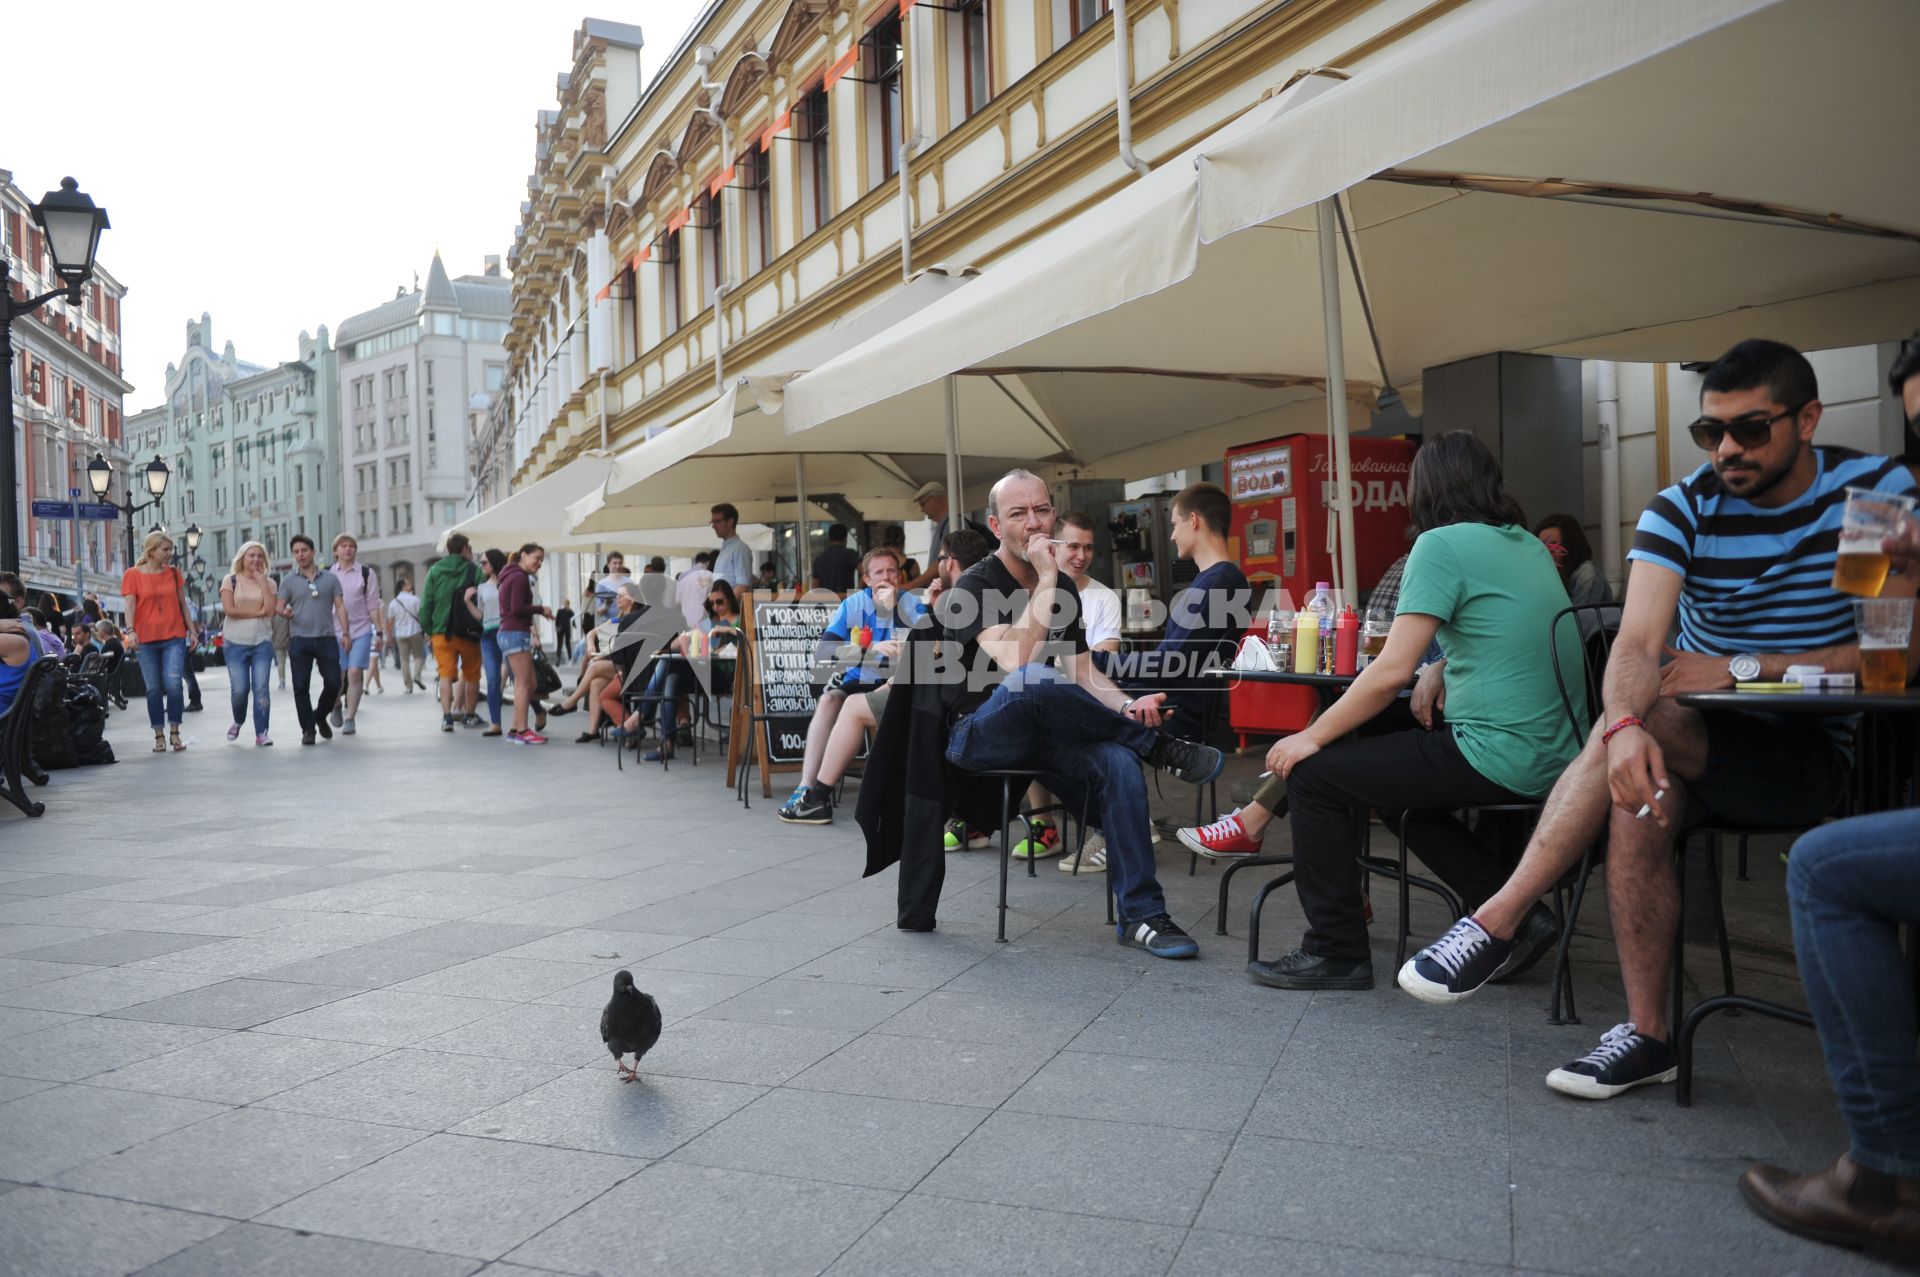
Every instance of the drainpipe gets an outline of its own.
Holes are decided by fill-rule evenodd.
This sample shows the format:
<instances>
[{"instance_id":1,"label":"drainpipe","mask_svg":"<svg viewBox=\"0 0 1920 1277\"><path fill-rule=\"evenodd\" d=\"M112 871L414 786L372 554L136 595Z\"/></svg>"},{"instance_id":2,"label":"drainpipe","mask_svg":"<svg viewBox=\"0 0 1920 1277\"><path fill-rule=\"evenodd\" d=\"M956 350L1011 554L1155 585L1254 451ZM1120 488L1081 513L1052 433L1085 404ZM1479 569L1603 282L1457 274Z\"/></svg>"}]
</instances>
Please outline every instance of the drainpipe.
<instances>
[{"instance_id":1,"label":"drainpipe","mask_svg":"<svg viewBox=\"0 0 1920 1277\"><path fill-rule=\"evenodd\" d=\"M910 190L910 159L925 139L917 132L918 110L913 98L917 97L918 81L913 77L911 67L914 32L918 23L903 30L902 52L903 80L913 88L913 93L903 96L903 112L910 113L910 118L902 121L903 138L897 153L897 169L901 222L901 258L903 282L910 282L913 274L912 239L913 226ZM906 23L909 19L903 14L901 22Z\"/></svg>"},{"instance_id":2,"label":"drainpipe","mask_svg":"<svg viewBox=\"0 0 1920 1277\"><path fill-rule=\"evenodd\" d=\"M1618 366L1610 360L1596 363L1599 456L1601 477L1601 518L1600 523L1602 568L1617 598L1619 594L1621 566L1620 531L1620 487Z\"/></svg>"},{"instance_id":3,"label":"drainpipe","mask_svg":"<svg viewBox=\"0 0 1920 1277\"><path fill-rule=\"evenodd\" d=\"M1126 166L1142 176L1150 171L1150 166L1135 154L1133 147L1131 107L1131 54L1130 33L1125 0L1112 0L1111 5L1114 27L1114 42L1116 69L1116 103L1119 153Z\"/></svg>"}]
</instances>

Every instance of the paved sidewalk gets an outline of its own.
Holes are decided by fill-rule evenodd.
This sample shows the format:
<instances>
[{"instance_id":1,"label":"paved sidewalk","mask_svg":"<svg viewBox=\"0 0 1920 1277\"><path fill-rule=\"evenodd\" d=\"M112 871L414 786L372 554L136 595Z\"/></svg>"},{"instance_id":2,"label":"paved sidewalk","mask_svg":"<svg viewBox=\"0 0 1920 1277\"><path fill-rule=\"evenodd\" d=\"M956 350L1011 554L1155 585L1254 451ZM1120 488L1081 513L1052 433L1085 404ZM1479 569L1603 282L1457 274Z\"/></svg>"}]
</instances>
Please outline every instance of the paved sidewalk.
<instances>
[{"instance_id":1,"label":"paved sidewalk","mask_svg":"<svg viewBox=\"0 0 1920 1277\"><path fill-rule=\"evenodd\" d=\"M426 697L369 696L356 737L301 749L289 694L275 694L276 747L226 744L223 675L211 672L185 755L152 756L140 705L112 720L119 765L55 774L43 820L0 815L0 1272L39 1274L801 1274L1140 1274L1829 1273L1882 1269L1766 1227L1737 1200L1734 1177L1754 1157L1811 1169L1845 1147L1813 1035L1754 1017L1721 1021L1702 1043L1696 1107L1677 1109L1671 1087L1592 1105L1548 1093L1544 1072L1586 1051L1622 1013L1599 890L1577 942L1581 1027L1546 1024L1546 971L1444 1011L1391 989L1394 904L1383 892L1375 927L1377 992L1312 996L1256 988L1243 975L1246 890L1236 890L1230 939L1212 936L1216 870L1162 849L1173 914L1202 940L1200 961L1165 963L1113 943L1098 877L1015 877L1010 945L993 943L994 856L953 855L938 933L909 936L892 928L894 875L862 883L858 830L781 827L767 801L740 809L716 760L615 774L611 752L568 742L585 716L554 720L556 743L539 750L441 732ZM1753 854L1753 882L1727 885L1741 988L1797 1000L1776 848ZM597 1015L621 966L660 1000L668 1025L638 1084L621 1085L597 1036ZM1269 908L1269 953L1298 938L1298 907L1287 890ZM1416 934L1429 937L1448 920L1418 904ZM1702 978L1718 969L1704 944L1688 960Z\"/></svg>"}]
</instances>

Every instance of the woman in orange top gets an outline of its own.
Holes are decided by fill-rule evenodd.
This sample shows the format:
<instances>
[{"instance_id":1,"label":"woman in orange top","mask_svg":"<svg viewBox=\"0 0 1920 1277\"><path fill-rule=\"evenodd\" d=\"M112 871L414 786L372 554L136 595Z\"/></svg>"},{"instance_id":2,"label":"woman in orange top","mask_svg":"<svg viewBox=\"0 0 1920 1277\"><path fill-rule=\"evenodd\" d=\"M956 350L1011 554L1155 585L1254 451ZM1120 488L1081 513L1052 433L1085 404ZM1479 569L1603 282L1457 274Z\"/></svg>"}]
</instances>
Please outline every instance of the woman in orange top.
<instances>
[{"instance_id":1,"label":"woman in orange top","mask_svg":"<svg viewBox=\"0 0 1920 1277\"><path fill-rule=\"evenodd\" d=\"M179 730L184 709L182 687L188 644L193 632L183 575L170 564L175 546L165 532L155 531L146 537L139 560L123 574L121 590L134 626L128 637L133 642L145 684L150 725L155 733L154 753L165 753L169 742L174 751L186 749Z\"/></svg>"}]
</instances>

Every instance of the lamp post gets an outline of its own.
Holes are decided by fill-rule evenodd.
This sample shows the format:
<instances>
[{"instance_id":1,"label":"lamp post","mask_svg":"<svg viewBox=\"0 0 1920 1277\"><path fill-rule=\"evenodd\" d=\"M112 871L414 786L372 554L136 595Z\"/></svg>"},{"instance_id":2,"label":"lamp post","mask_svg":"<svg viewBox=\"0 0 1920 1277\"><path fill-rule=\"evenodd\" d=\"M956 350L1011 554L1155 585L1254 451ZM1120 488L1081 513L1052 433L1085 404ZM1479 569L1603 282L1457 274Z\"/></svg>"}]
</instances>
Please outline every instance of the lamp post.
<instances>
[{"instance_id":1,"label":"lamp post","mask_svg":"<svg viewBox=\"0 0 1920 1277\"><path fill-rule=\"evenodd\" d=\"M159 506L171 475L170 469L157 454L151 463L142 468L152 500L138 504L133 503L133 488L131 474L128 481L126 503L122 511L126 521L127 567L134 565L134 517L138 512ZM110 485L113 473L111 465L97 452L87 467L88 482L96 498L104 498Z\"/></svg>"},{"instance_id":2,"label":"lamp post","mask_svg":"<svg viewBox=\"0 0 1920 1277\"><path fill-rule=\"evenodd\" d=\"M44 233L60 287L18 302L12 296L7 258L0 254L0 297L4 297L4 309L0 311L0 411L4 416L4 430L0 432L0 570L19 572L19 493L14 441L13 380L14 355L11 332L12 321L63 294L70 305L80 306L83 286L93 277L100 233L109 225L106 211L77 189L76 180L64 177L59 190L47 193L30 211Z\"/></svg>"}]
</instances>

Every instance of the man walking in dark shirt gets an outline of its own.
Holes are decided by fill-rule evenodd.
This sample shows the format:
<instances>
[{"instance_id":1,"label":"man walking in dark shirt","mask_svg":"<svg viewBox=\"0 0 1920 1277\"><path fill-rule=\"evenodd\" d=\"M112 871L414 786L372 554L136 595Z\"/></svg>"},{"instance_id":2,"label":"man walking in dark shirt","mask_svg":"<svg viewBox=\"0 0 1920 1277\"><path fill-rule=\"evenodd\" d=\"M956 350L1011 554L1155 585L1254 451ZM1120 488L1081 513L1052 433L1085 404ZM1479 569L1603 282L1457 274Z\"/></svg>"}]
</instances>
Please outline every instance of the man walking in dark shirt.
<instances>
[{"instance_id":1,"label":"man walking in dark shirt","mask_svg":"<svg viewBox=\"0 0 1920 1277\"><path fill-rule=\"evenodd\" d=\"M813 587L843 594L853 590L861 555L847 546L849 531L845 524L833 523L827 531L827 546L815 559L812 565Z\"/></svg>"}]
</instances>

